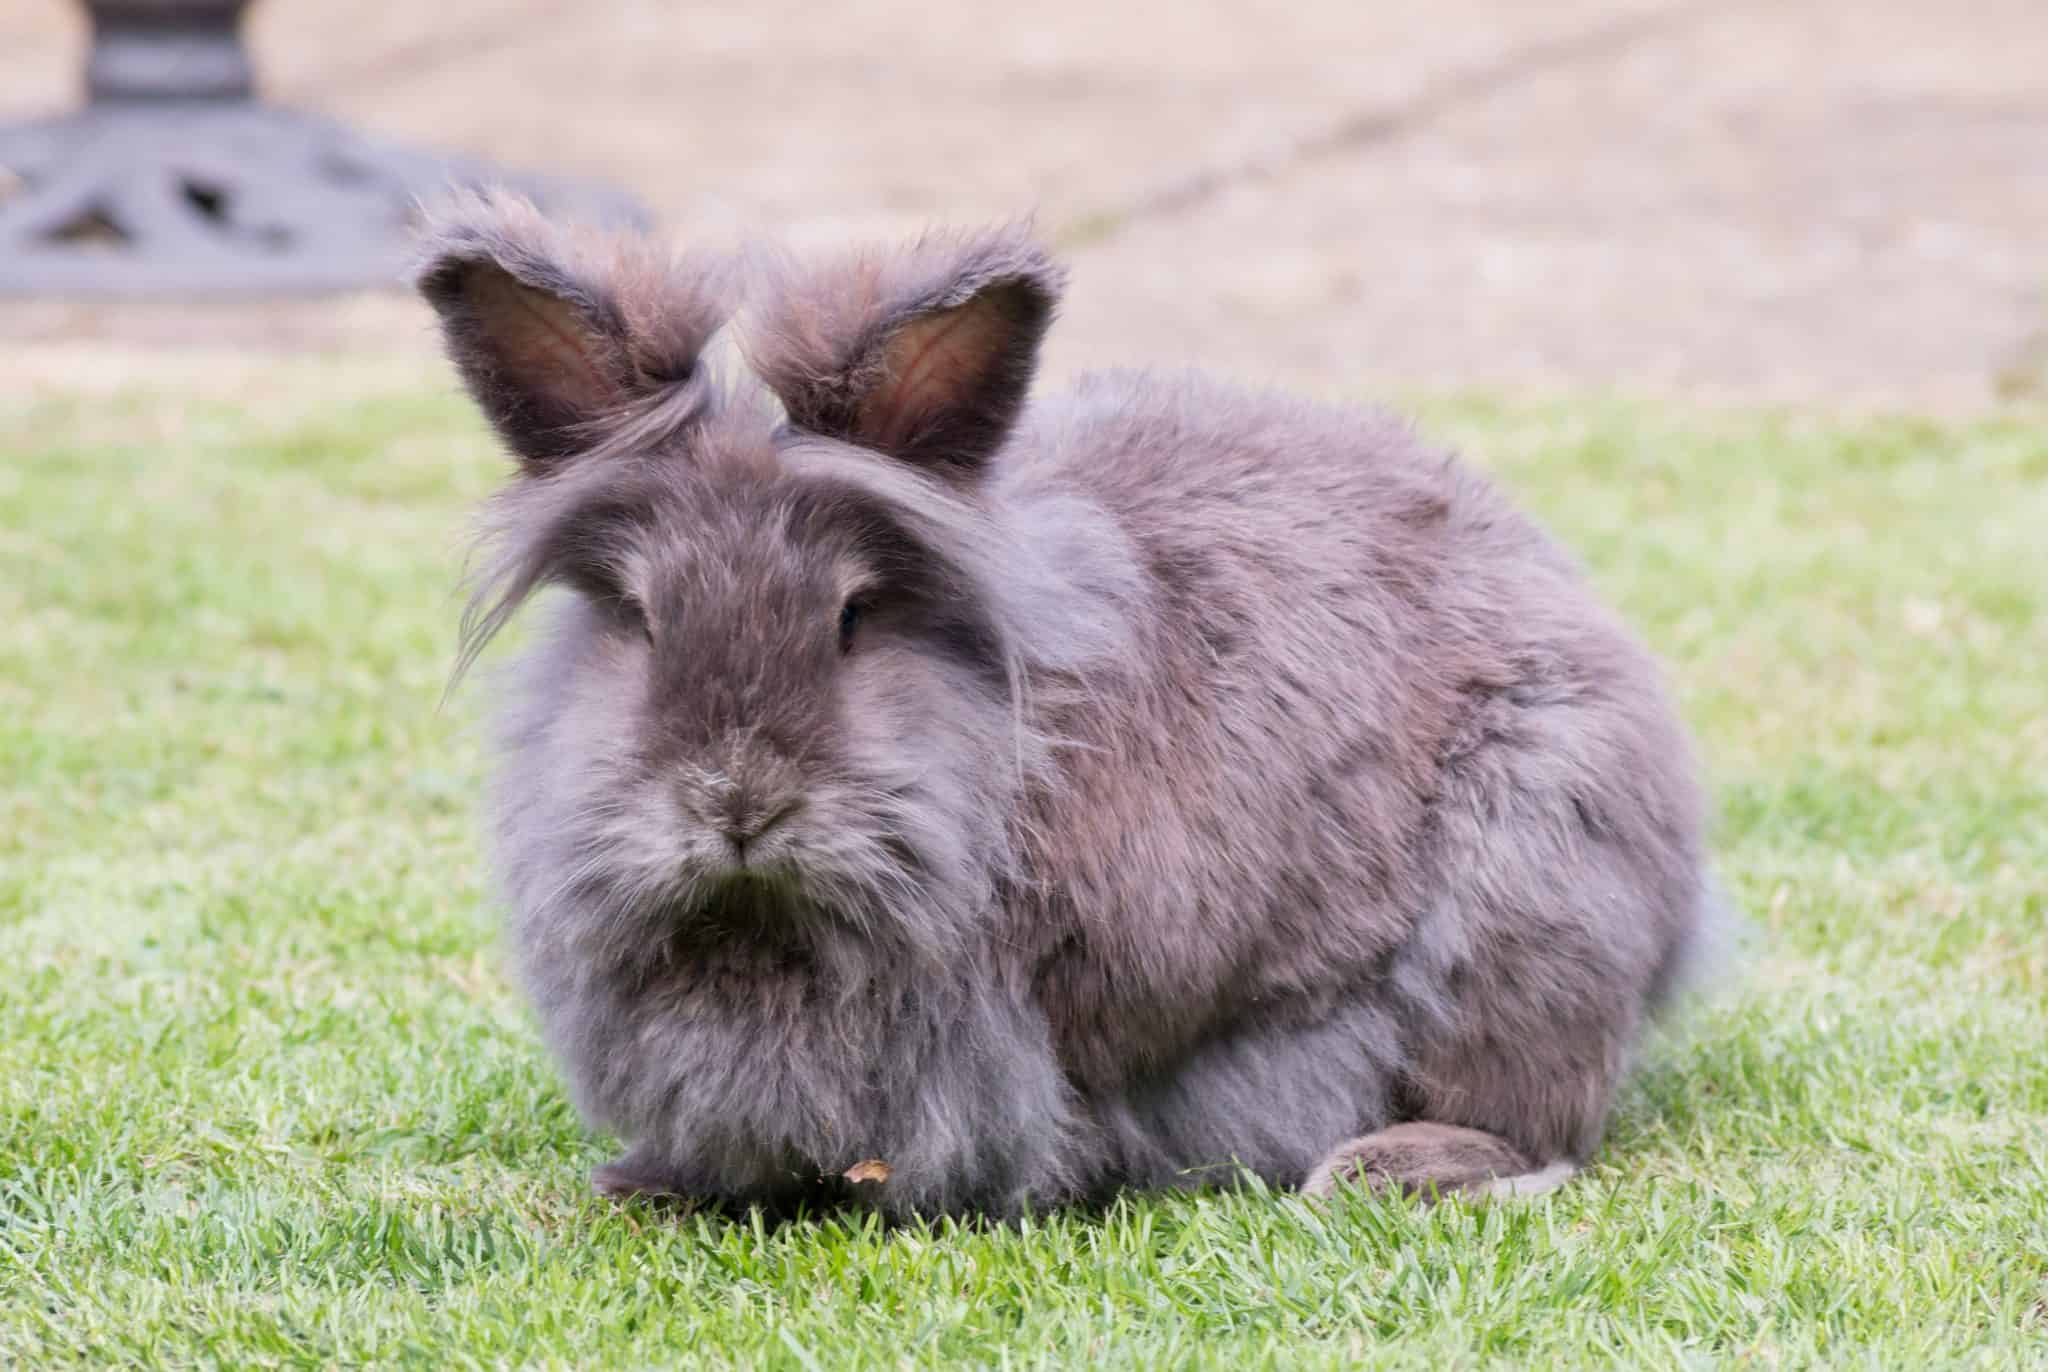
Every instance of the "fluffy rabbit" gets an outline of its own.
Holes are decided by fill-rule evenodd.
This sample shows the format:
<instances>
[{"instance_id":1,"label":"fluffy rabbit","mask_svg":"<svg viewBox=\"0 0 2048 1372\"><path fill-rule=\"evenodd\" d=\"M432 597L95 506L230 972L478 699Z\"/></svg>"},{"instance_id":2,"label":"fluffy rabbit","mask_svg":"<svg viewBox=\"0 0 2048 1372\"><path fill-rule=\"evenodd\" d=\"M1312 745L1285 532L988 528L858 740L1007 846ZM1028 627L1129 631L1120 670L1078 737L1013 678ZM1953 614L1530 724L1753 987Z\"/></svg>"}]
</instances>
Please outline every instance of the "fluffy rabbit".
<instances>
[{"instance_id":1,"label":"fluffy rabbit","mask_svg":"<svg viewBox=\"0 0 2048 1372\"><path fill-rule=\"evenodd\" d=\"M511 688L495 808L498 861L521 971L582 1111L630 1145L592 1178L600 1190L774 1206L844 1195L893 1215L1015 1211L1252 1173L1318 1194L1340 1184L1502 1194L1554 1186L1590 1155L1633 1047L1707 919L1699 795L1688 748L1648 656L1592 596L1570 560L1481 477L1388 418L1183 378L1100 374L1051 399L1026 396L1063 273L1021 230L938 237L817 267L675 261L643 242L574 236L508 199L470 199L429 226L418 278L466 384L521 466L489 514L490 557L467 630L470 655L542 584L567 588ZM716 376L699 354L730 316L745 364Z\"/></svg>"}]
</instances>

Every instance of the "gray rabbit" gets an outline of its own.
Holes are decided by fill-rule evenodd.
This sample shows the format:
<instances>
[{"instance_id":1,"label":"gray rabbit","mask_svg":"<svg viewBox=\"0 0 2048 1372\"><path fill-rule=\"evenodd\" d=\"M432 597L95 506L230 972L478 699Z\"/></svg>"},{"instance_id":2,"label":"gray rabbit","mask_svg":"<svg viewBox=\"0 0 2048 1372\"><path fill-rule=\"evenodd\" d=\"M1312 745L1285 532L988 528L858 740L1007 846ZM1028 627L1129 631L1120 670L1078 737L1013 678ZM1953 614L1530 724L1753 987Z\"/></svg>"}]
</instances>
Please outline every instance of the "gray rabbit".
<instances>
[{"instance_id":1,"label":"gray rabbit","mask_svg":"<svg viewBox=\"0 0 2048 1372\"><path fill-rule=\"evenodd\" d=\"M1589 1157L1634 1047L1710 920L1695 767L1651 659L1590 593L1573 563L1483 478L1388 418L1185 378L1097 374L1056 398L1027 395L1063 273L1020 229L940 236L807 269L782 260L677 261L645 242L575 235L509 198L468 198L429 225L418 278L466 384L521 466L488 514L490 556L467 628L465 663L538 586L568 591L510 687L494 831L520 968L582 1111L630 1145L592 1178L601 1191L775 1207L842 1196L891 1214L998 1213L1254 1174L1320 1195L1345 1182L1422 1193L1520 1194L1556 1185ZM700 353L730 320L745 364L716 376Z\"/></svg>"}]
</instances>

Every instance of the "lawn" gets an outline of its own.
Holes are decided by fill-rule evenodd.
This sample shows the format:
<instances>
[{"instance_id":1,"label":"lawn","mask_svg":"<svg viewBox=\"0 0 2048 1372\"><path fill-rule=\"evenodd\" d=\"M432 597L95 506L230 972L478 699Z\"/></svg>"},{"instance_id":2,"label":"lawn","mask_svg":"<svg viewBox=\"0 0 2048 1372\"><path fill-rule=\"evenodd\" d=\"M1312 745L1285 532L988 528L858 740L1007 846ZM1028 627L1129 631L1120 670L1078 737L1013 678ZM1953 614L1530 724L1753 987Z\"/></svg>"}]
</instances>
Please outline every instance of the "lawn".
<instances>
[{"instance_id":1,"label":"lawn","mask_svg":"<svg viewBox=\"0 0 2048 1372\"><path fill-rule=\"evenodd\" d=\"M1552 1198L1489 1208L1344 1200L1324 1211L1264 1190L1124 1200L1104 1215L892 1232L833 1217L775 1230L594 1203L582 1179L609 1146L577 1123L503 968L479 845L479 682L442 706L467 508L500 474L480 425L440 381L279 365L227 387L0 392L0 1366L155 1365L1216 1367L1741 1362L1770 1366L2048 1365L2048 426L2017 416L1958 422L1682 409L1609 399L1429 398L1416 406L1426 431L1466 448L1566 537L1669 662L1716 788L1718 865L1754 929L1732 981L1653 1043L1594 1169Z\"/></svg>"}]
</instances>

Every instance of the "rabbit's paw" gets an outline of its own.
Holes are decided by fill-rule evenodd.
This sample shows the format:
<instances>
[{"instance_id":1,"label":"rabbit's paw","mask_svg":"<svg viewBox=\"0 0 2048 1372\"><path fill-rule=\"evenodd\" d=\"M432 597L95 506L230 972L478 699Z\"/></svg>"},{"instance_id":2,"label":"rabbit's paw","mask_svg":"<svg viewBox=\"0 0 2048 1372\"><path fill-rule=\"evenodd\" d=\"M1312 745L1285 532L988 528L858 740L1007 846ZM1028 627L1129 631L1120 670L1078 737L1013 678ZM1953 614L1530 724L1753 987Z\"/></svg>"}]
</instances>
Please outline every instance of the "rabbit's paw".
<instances>
[{"instance_id":1,"label":"rabbit's paw","mask_svg":"<svg viewBox=\"0 0 2048 1372\"><path fill-rule=\"evenodd\" d=\"M653 1149L643 1145L629 1149L622 1157L593 1169L589 1177L593 1190L602 1197L620 1201L638 1198L677 1200L688 1199L673 1167Z\"/></svg>"},{"instance_id":2,"label":"rabbit's paw","mask_svg":"<svg viewBox=\"0 0 2048 1372\"><path fill-rule=\"evenodd\" d=\"M1301 1188L1306 1196L1329 1197L1341 1184L1364 1185L1377 1192L1398 1190L1428 1198L1458 1194L1480 1197L1532 1196L1554 1189L1572 1176L1576 1166L1564 1160L1542 1165L1499 1136L1481 1130L1427 1122L1412 1122L1392 1126L1342 1144L1311 1172Z\"/></svg>"}]
</instances>

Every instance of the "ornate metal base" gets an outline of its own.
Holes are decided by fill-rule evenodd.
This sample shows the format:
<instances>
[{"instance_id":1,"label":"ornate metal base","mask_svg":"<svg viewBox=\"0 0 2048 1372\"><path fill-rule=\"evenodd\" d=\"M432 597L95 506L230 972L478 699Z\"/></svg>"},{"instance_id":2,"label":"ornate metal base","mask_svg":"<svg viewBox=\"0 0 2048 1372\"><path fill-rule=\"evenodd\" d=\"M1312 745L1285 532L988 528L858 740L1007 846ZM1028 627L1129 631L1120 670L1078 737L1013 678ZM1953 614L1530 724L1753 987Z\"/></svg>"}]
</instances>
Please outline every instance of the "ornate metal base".
<instances>
[{"instance_id":1,"label":"ornate metal base","mask_svg":"<svg viewBox=\"0 0 2048 1372\"><path fill-rule=\"evenodd\" d=\"M532 197L541 207L593 222L644 227L648 216L629 198L601 188L501 172L481 162L371 140L331 121L246 100L99 101L72 116L0 129L0 294L160 296L321 292L396 284L405 262L416 204L454 186L504 185Z\"/></svg>"}]
</instances>

